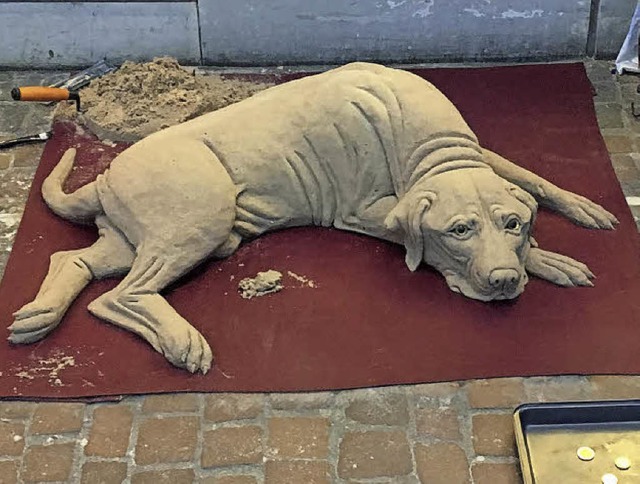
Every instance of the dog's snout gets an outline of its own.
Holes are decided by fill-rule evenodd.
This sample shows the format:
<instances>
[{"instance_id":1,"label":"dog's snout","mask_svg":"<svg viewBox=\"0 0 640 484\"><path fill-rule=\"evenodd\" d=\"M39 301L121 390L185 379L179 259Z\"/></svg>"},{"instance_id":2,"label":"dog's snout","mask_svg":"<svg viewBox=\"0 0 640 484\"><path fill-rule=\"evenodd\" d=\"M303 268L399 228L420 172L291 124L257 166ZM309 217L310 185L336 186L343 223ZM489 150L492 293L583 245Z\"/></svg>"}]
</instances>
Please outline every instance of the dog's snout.
<instances>
[{"instance_id":1,"label":"dog's snout","mask_svg":"<svg viewBox=\"0 0 640 484\"><path fill-rule=\"evenodd\" d=\"M490 273L489 280L492 287L501 288L512 288L516 287L519 283L521 278L520 274L517 270L513 269L495 269Z\"/></svg>"}]
</instances>

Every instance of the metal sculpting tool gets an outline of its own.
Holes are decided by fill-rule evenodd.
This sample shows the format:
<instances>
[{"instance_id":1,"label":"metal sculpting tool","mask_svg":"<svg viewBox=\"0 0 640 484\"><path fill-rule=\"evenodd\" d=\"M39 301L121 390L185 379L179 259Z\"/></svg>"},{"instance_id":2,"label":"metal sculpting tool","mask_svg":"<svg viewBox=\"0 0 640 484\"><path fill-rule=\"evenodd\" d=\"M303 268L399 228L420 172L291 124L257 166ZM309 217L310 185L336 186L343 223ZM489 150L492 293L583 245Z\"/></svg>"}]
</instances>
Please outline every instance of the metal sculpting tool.
<instances>
[{"instance_id":1,"label":"metal sculpting tool","mask_svg":"<svg viewBox=\"0 0 640 484\"><path fill-rule=\"evenodd\" d=\"M38 134L16 138L4 141L0 141L0 149L7 148L21 144L39 142L48 140L51 136L51 132L44 132Z\"/></svg>"}]
</instances>

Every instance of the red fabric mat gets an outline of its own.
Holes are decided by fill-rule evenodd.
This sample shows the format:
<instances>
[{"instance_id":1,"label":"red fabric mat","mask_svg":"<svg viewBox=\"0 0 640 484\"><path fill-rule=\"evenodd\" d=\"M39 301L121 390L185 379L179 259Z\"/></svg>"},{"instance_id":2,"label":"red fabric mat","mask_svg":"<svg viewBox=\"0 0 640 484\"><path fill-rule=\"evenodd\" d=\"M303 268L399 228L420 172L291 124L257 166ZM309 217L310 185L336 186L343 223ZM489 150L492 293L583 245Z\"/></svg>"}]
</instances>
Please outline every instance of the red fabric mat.
<instances>
[{"instance_id":1,"label":"red fabric mat","mask_svg":"<svg viewBox=\"0 0 640 484\"><path fill-rule=\"evenodd\" d=\"M403 248L355 234L309 227L270 234L242 247L231 259L210 262L166 292L169 302L204 334L214 350L216 365L205 377L176 369L138 337L92 317L86 309L89 302L116 284L115 280L93 282L71 308L61 326L39 344L14 347L5 342L0 353L0 396L62 398L176 391L303 391L506 376L570 374L640 373L640 280L639 245L635 226L613 171L595 119L589 83L580 64L469 69L422 70L418 72L441 88L457 105L485 145L566 188L585 194L615 213L622 223L616 232L586 230L542 209L535 230L540 246L585 261L598 276L595 288L563 289L534 278L518 300L504 303L479 303L450 292L439 274L425 267L413 274L405 268ZM40 199L40 184L68 146L78 146L78 167L69 183L75 187L93 178L123 146L106 147L69 124L56 124L54 138L47 144L0 290L0 319L6 327L12 322L11 313L34 297L53 252L87 246L97 237L94 229L75 226L51 214ZM247 302L236 293L238 280L270 267L284 273L285 291ZM309 278L316 288L295 279L289 272Z\"/></svg>"}]
</instances>

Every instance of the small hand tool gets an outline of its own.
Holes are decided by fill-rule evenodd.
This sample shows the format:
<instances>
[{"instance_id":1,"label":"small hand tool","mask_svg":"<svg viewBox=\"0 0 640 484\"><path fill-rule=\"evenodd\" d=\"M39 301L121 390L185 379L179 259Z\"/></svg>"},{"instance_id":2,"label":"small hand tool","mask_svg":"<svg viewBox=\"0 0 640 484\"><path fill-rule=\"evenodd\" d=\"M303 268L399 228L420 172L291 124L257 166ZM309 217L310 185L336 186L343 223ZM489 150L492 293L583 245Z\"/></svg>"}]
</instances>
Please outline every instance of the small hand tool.
<instances>
[{"instance_id":1,"label":"small hand tool","mask_svg":"<svg viewBox=\"0 0 640 484\"><path fill-rule=\"evenodd\" d=\"M51 132L44 132L38 134L10 139L11 140L0 141L0 149L7 148L21 144L44 141L48 140L51 136Z\"/></svg>"},{"instance_id":2,"label":"small hand tool","mask_svg":"<svg viewBox=\"0 0 640 484\"><path fill-rule=\"evenodd\" d=\"M117 68L108 64L105 60L100 60L99 62L84 70L75 74L70 78L51 85L51 87L56 87L68 89L70 91L78 91L83 87L89 84L93 80L116 70Z\"/></svg>"}]
</instances>

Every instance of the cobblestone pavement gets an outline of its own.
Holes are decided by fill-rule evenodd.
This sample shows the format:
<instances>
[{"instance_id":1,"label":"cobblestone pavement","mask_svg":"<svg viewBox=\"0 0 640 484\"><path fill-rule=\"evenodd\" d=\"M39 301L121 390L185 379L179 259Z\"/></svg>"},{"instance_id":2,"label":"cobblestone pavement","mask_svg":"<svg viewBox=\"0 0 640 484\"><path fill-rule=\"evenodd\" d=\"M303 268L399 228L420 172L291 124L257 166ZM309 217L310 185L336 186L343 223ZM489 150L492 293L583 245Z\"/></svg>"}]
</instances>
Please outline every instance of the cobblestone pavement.
<instances>
[{"instance_id":1,"label":"cobblestone pavement","mask_svg":"<svg viewBox=\"0 0 640 484\"><path fill-rule=\"evenodd\" d=\"M0 402L0 483L32 482L131 483L286 484L344 483L349 482L375 483L520 484L511 418L513 408L524 401L636 398L640 397L640 377L572 377L498 379L310 394L174 394L124 398L120 403L97 404ZM640 196L640 122L631 117L630 108L640 78L612 76L608 62L588 62L587 68L598 93L595 99L600 125L626 196ZM0 275L3 270L42 147L24 147L0 153ZM6 102L10 86L44 81L65 74L0 72L0 121L0 137L34 133L47 128L49 108ZM638 222L640 207L633 207Z\"/></svg>"}]
</instances>

